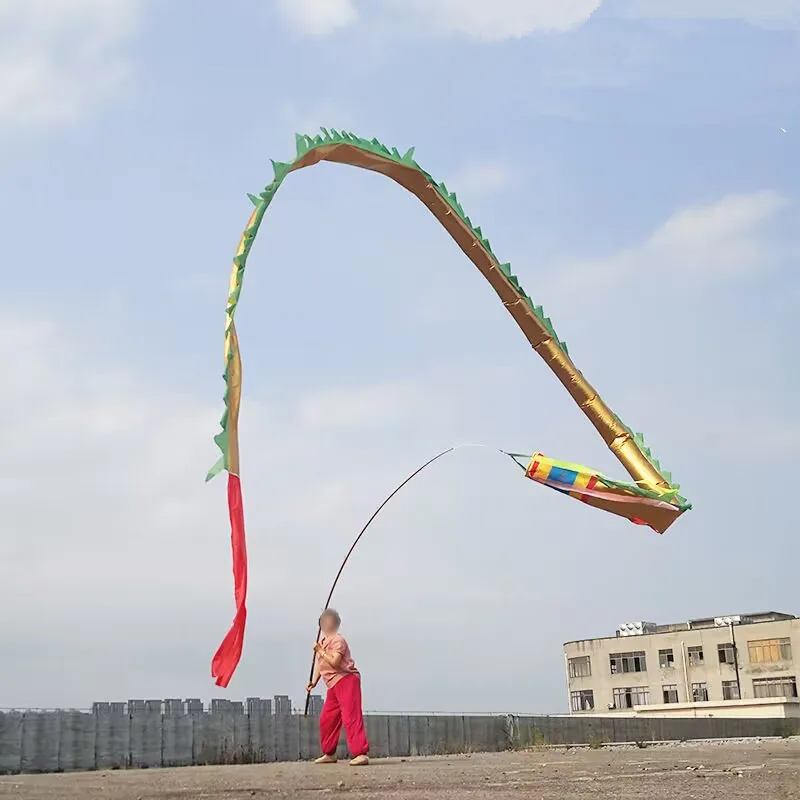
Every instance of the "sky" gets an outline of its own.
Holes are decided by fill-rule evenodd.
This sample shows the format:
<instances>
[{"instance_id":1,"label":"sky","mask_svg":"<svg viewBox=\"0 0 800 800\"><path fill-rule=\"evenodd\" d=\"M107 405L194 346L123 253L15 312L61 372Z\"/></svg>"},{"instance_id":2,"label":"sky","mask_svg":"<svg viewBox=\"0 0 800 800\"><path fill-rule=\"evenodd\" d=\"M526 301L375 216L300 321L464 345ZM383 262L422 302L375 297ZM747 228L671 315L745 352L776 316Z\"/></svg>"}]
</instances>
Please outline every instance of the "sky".
<instances>
[{"instance_id":1,"label":"sky","mask_svg":"<svg viewBox=\"0 0 800 800\"><path fill-rule=\"evenodd\" d=\"M762 610L795 611L798 546L792 470L800 451L796 342L800 334L797 205L800 195L800 2L796 0L178 0L0 0L0 347L5 377L0 395L0 596L3 663L0 707L86 707L100 699L290 695L301 704L319 612L342 556L373 510L407 474L443 448L468 441L488 446L452 452L408 485L377 518L347 567L333 600L363 676L366 710L559 713L568 709L562 643L612 634L622 621L668 621ZM379 175L327 163L289 176L267 214L251 256L237 319L243 355L242 472L250 563L249 625L242 662L227 691L213 686L209 663L234 614L224 477L205 485L222 407L222 339L229 266L254 193L272 179L271 161L292 158L295 132L314 133L320 126L349 130L406 151L453 190L537 303L543 304L577 364L621 418L641 432L694 506L663 537L534 485L492 447L585 463L621 479L626 475L469 262L416 199Z\"/></svg>"}]
</instances>

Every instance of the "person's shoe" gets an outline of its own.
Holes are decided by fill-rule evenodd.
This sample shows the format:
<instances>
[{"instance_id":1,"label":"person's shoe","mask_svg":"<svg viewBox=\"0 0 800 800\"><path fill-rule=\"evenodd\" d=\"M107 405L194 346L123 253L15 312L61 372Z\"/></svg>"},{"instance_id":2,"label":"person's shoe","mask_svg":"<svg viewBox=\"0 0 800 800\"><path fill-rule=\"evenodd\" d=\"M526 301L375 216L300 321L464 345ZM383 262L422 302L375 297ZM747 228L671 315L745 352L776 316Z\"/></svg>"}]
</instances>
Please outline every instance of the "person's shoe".
<instances>
[{"instance_id":1,"label":"person's shoe","mask_svg":"<svg viewBox=\"0 0 800 800\"><path fill-rule=\"evenodd\" d=\"M365 766L369 764L369 758L365 755L359 755L351 760L349 763L350 766Z\"/></svg>"},{"instance_id":2,"label":"person's shoe","mask_svg":"<svg viewBox=\"0 0 800 800\"><path fill-rule=\"evenodd\" d=\"M313 762L316 764L330 764L337 763L337 757L326 754L318 758Z\"/></svg>"}]
</instances>

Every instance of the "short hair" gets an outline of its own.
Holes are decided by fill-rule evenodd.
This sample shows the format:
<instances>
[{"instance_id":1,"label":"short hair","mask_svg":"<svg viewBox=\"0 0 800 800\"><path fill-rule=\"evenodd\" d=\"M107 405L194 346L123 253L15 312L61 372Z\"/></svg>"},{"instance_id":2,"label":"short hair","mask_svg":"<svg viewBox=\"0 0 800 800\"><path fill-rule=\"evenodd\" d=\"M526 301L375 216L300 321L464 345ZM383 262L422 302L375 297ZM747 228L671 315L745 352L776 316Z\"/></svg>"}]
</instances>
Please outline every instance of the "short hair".
<instances>
[{"instance_id":1,"label":"short hair","mask_svg":"<svg viewBox=\"0 0 800 800\"><path fill-rule=\"evenodd\" d=\"M338 612L331 608L326 608L322 613L319 618L319 624L321 625L324 618L328 617L333 621L337 628L341 625L341 618Z\"/></svg>"}]
</instances>

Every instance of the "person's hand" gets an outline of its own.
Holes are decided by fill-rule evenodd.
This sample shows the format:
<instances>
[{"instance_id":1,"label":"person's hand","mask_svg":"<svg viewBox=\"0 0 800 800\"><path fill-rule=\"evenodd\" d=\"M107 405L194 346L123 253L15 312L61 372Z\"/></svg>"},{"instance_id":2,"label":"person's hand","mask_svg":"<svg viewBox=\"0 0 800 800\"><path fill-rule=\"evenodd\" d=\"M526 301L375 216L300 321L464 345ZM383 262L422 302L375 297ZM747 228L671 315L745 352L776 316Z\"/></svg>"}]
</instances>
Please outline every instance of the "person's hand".
<instances>
[{"instance_id":1,"label":"person's hand","mask_svg":"<svg viewBox=\"0 0 800 800\"><path fill-rule=\"evenodd\" d=\"M306 687L306 690L307 694L310 694L316 686L317 685L313 682L309 682Z\"/></svg>"},{"instance_id":2,"label":"person's hand","mask_svg":"<svg viewBox=\"0 0 800 800\"><path fill-rule=\"evenodd\" d=\"M314 643L313 649L315 653L319 654L320 650L321 651L322 647L321 643L318 641Z\"/></svg>"}]
</instances>

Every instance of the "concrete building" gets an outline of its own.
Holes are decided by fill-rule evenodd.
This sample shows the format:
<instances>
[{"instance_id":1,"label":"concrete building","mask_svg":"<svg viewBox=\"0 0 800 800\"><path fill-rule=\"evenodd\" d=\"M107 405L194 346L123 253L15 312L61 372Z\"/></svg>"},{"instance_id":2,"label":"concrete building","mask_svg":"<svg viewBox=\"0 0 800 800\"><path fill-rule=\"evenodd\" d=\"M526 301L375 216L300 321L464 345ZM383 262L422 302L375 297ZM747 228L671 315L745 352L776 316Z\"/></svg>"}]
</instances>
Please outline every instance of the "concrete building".
<instances>
[{"instance_id":1,"label":"concrete building","mask_svg":"<svg viewBox=\"0 0 800 800\"><path fill-rule=\"evenodd\" d=\"M316 717L320 717L324 703L324 699L321 695L315 694L310 695L309 710L309 715Z\"/></svg>"},{"instance_id":2,"label":"concrete building","mask_svg":"<svg viewBox=\"0 0 800 800\"><path fill-rule=\"evenodd\" d=\"M273 696L273 706L274 714L279 716L290 715L292 714L292 704L290 696L278 695Z\"/></svg>"},{"instance_id":3,"label":"concrete building","mask_svg":"<svg viewBox=\"0 0 800 800\"><path fill-rule=\"evenodd\" d=\"M245 702L246 712L249 716L272 715L272 700L258 697L248 697Z\"/></svg>"},{"instance_id":4,"label":"concrete building","mask_svg":"<svg viewBox=\"0 0 800 800\"><path fill-rule=\"evenodd\" d=\"M184 704L182 699L172 698L168 698L163 701L163 712L164 716L183 716L185 713Z\"/></svg>"},{"instance_id":5,"label":"concrete building","mask_svg":"<svg viewBox=\"0 0 800 800\"><path fill-rule=\"evenodd\" d=\"M202 700L198 698L187 698L185 701L185 705L186 713L190 715L202 714L204 711L204 705Z\"/></svg>"},{"instance_id":6,"label":"concrete building","mask_svg":"<svg viewBox=\"0 0 800 800\"><path fill-rule=\"evenodd\" d=\"M767 612L753 614L699 619L673 624L639 622L620 625L615 636L567 642L564 649L571 713L675 716L800 716L797 681L800 668L800 619L791 614Z\"/></svg>"}]
</instances>

